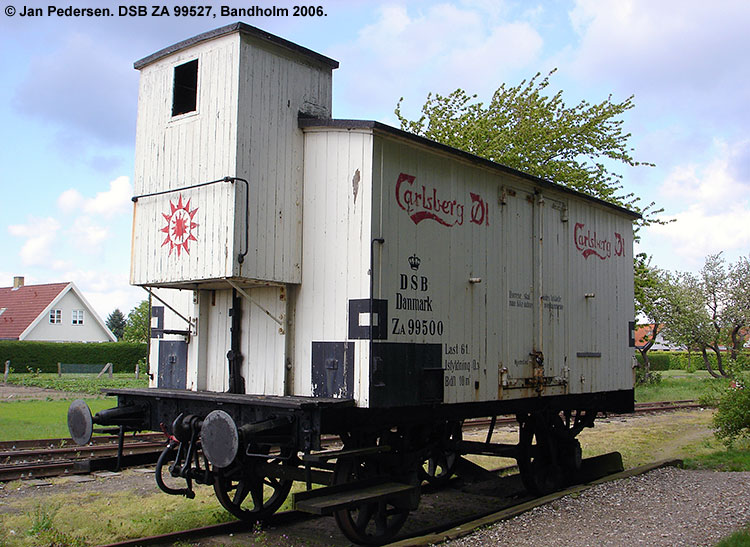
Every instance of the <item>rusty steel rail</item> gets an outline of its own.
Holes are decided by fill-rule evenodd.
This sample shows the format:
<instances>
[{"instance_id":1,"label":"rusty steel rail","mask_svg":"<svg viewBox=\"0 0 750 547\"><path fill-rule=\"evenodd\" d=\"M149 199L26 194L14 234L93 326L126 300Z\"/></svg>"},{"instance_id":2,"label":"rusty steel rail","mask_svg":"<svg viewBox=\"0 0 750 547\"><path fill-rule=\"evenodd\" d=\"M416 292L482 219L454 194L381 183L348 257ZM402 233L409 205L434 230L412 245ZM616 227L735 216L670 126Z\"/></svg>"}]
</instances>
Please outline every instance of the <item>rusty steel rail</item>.
<instances>
[{"instance_id":1,"label":"rusty steel rail","mask_svg":"<svg viewBox=\"0 0 750 547\"><path fill-rule=\"evenodd\" d=\"M69 439L48 439L26 442L7 442L0 446L0 482L21 479L43 478L82 473L111 466L111 461L116 459L118 447L114 436L115 443L110 439L79 447ZM155 460L164 447L165 443L163 434L155 435L127 437L122 451L126 466L129 461L139 464ZM35 446L51 446L54 448L28 448ZM161 438L161 442L155 442L156 438ZM16 449L8 449L8 445Z\"/></svg>"},{"instance_id":2,"label":"rusty steel rail","mask_svg":"<svg viewBox=\"0 0 750 547\"><path fill-rule=\"evenodd\" d=\"M618 475L618 469L612 465L610 457L618 453L611 453L583 460L592 462L592 471L581 484L555 493L537 497L527 496L507 498L513 500L503 509L479 509L469 516L454 518L449 517L438 522L427 523L424 527L398 536L393 544L402 547L427 546L442 542L439 536L441 531L461 528L468 524L472 526L464 530L468 532L479 527L475 525L476 519L484 518L486 523L491 515L506 512L520 513L574 491L582 491L594 483ZM248 532L253 530L255 523L239 521L233 521L162 534L125 540L100 546L101 547L135 547L151 545L168 545L180 541L201 539ZM303 521L328 518L293 510L289 510L271 515L262 521L264 529L275 530ZM422 488L423 496L446 490L445 486L438 487L426 483ZM485 471L489 474L497 474L508 468L497 468ZM641 469L634 469L630 473L645 472ZM275 537L270 537L266 540L272 544ZM459 480L455 476L451 482ZM335 529L331 521L331 530ZM249 538L247 544L253 541Z\"/></svg>"}]
</instances>

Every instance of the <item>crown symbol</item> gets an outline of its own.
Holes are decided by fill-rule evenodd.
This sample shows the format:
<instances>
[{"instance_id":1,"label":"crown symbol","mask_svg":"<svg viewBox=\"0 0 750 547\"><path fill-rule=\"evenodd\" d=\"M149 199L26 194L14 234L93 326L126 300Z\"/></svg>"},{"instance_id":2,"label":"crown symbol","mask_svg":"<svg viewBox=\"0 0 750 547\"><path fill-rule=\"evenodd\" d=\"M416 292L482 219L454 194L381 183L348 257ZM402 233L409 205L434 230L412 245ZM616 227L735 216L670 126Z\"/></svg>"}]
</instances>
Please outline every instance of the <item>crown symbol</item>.
<instances>
[{"instance_id":1,"label":"crown symbol","mask_svg":"<svg viewBox=\"0 0 750 547\"><path fill-rule=\"evenodd\" d=\"M420 258L415 254L408 258L409 266L410 264L411 269L416 271L419 267L421 262Z\"/></svg>"}]
</instances>

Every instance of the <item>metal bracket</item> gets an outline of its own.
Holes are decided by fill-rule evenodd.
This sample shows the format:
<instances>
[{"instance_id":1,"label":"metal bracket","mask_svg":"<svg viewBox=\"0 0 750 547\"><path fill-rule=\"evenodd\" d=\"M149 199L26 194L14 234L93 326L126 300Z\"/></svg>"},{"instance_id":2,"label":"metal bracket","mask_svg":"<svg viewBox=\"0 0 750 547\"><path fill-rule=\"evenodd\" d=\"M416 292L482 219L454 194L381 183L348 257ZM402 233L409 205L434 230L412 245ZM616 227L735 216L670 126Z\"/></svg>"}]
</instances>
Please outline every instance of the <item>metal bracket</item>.
<instances>
[{"instance_id":1,"label":"metal bracket","mask_svg":"<svg viewBox=\"0 0 750 547\"><path fill-rule=\"evenodd\" d=\"M233 281L230 279L225 280L240 294L251 303L255 305L280 326L280 334L285 334L285 330L284 317L279 318L274 315L267 309L262 305L254 299L243 289Z\"/></svg>"},{"instance_id":2,"label":"metal bracket","mask_svg":"<svg viewBox=\"0 0 750 547\"><path fill-rule=\"evenodd\" d=\"M188 339L191 333L197 334L197 329L195 321L191 319L185 317L179 312L173 308L173 307L158 296L148 287L141 287L149 293L149 295L157 300L189 325L189 331L187 335ZM168 334L185 334L182 332L174 332Z\"/></svg>"}]
</instances>

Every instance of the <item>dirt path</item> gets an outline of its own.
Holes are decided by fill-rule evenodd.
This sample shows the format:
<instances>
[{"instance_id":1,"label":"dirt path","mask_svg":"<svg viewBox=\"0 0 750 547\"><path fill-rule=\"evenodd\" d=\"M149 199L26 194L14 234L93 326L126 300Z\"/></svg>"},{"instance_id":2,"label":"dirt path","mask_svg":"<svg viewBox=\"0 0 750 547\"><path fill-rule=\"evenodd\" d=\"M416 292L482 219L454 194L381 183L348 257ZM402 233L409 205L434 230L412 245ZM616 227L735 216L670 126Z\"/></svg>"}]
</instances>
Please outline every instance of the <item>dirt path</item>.
<instances>
[{"instance_id":1,"label":"dirt path","mask_svg":"<svg viewBox=\"0 0 750 547\"><path fill-rule=\"evenodd\" d=\"M55 399L65 399L92 398L96 396L90 394L65 391L61 391L36 387L21 386L14 384L6 384L0 383L0 401L38 400Z\"/></svg>"}]
</instances>

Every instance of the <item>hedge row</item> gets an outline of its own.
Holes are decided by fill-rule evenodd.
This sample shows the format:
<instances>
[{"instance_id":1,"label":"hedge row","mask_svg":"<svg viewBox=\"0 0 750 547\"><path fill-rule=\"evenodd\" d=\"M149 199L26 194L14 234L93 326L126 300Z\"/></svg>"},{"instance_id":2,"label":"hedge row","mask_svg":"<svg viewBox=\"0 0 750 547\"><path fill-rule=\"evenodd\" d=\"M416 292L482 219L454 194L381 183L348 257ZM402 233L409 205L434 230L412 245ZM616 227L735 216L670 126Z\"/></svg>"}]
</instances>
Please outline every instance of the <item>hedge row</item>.
<instances>
[{"instance_id":1,"label":"hedge row","mask_svg":"<svg viewBox=\"0 0 750 547\"><path fill-rule=\"evenodd\" d=\"M679 351L668 352L664 351L650 351L648 355L651 366L651 370L657 371L670 370L684 370L693 371L703 369L704 365L702 354L699 352L693 352L689 355L687 352ZM746 352L738 356L737 363L740 369L745 369L750 368L750 355ZM714 370L717 370L717 361L716 356L712 351L708 351L709 360ZM725 367L729 364L728 353L722 353L722 361ZM643 365L643 359L641 353L636 351L636 358L639 364Z\"/></svg>"},{"instance_id":2,"label":"hedge row","mask_svg":"<svg viewBox=\"0 0 750 547\"><path fill-rule=\"evenodd\" d=\"M113 363L115 372L133 372L136 362L146 357L147 345L143 343L115 342L101 343L62 343L27 341L0 341L0 371L4 367L4 363L9 359L15 372L25 372L29 369L44 372L57 372L57 363L86 364L100 364Z\"/></svg>"}]
</instances>

